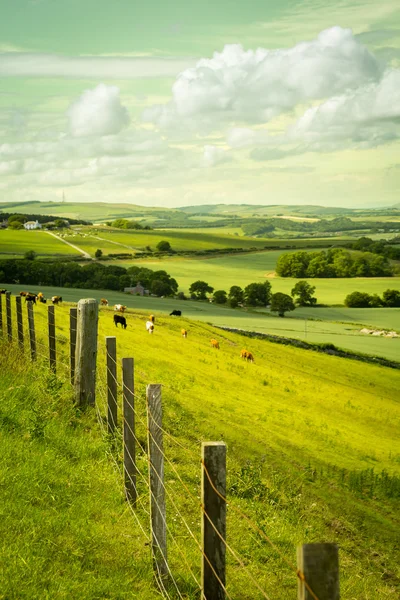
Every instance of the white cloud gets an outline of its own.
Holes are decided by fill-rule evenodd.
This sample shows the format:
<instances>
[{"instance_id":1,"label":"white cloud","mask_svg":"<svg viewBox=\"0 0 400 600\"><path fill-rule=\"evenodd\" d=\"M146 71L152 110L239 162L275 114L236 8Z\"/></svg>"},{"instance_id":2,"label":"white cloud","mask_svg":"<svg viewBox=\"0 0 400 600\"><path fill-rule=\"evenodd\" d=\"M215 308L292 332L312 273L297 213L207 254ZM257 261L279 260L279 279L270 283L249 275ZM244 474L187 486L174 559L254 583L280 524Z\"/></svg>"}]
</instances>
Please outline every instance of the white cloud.
<instances>
[{"instance_id":1,"label":"white cloud","mask_svg":"<svg viewBox=\"0 0 400 600\"><path fill-rule=\"evenodd\" d=\"M288 136L293 139L302 140L309 143L317 143L325 140L332 142L349 140L354 143L373 145L399 138L400 134L400 70L388 70L379 82L368 85L342 95L334 97L319 105L312 107L306 111L288 131Z\"/></svg>"},{"instance_id":2,"label":"white cloud","mask_svg":"<svg viewBox=\"0 0 400 600\"><path fill-rule=\"evenodd\" d=\"M231 160L231 158L224 149L213 145L205 145L203 152L203 164L207 167L212 167L222 163L227 162Z\"/></svg>"},{"instance_id":3,"label":"white cloud","mask_svg":"<svg viewBox=\"0 0 400 600\"><path fill-rule=\"evenodd\" d=\"M170 58L137 56L133 57L97 57L79 56L73 57L23 52L19 49L6 46L0 47L0 76L8 77L56 77L102 79L128 79L158 77L176 77L178 73L196 63L193 58Z\"/></svg>"},{"instance_id":4,"label":"white cloud","mask_svg":"<svg viewBox=\"0 0 400 600\"><path fill-rule=\"evenodd\" d=\"M178 76L172 88L172 101L166 105L155 105L144 112L143 119L164 127L176 127L180 124L184 127L211 127L222 120L246 122L266 122L278 115L308 101L329 97L379 79L381 72L377 59L353 36L351 30L334 27L320 33L316 39L310 42L303 42L289 49L271 50L260 48L246 51L240 44L226 45L221 53L215 52L212 59L202 59L192 68L187 69Z\"/></svg>"},{"instance_id":5,"label":"white cloud","mask_svg":"<svg viewBox=\"0 0 400 600\"><path fill-rule=\"evenodd\" d=\"M69 129L73 137L98 136L103 136L117 133L129 124L129 115L127 109L121 104L118 87L100 84L95 88L90 90L86 90L69 108L67 113L69 121Z\"/></svg>"}]
</instances>

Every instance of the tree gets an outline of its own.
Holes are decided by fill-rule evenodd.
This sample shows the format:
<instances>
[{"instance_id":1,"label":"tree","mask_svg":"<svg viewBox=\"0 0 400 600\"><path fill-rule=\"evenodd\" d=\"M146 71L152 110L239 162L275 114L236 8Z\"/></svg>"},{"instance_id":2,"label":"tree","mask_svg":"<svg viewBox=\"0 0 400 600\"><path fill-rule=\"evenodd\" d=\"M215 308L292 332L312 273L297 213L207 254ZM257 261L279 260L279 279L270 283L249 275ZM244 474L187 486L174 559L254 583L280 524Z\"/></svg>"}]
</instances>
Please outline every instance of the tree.
<instances>
[{"instance_id":1,"label":"tree","mask_svg":"<svg viewBox=\"0 0 400 600\"><path fill-rule=\"evenodd\" d=\"M293 300L289 295L279 292L271 295L271 305L270 307L272 312L278 312L279 317L284 317L285 313L286 312L295 310L295 306Z\"/></svg>"},{"instance_id":2,"label":"tree","mask_svg":"<svg viewBox=\"0 0 400 600\"><path fill-rule=\"evenodd\" d=\"M271 285L267 280L263 283L254 283L250 284L245 288L244 293L244 297L247 305L252 306L265 306L269 303L271 295Z\"/></svg>"},{"instance_id":3,"label":"tree","mask_svg":"<svg viewBox=\"0 0 400 600\"><path fill-rule=\"evenodd\" d=\"M16 220L13 221L8 223L8 228L14 230L19 230L23 229L23 225L20 221Z\"/></svg>"},{"instance_id":4,"label":"tree","mask_svg":"<svg viewBox=\"0 0 400 600\"><path fill-rule=\"evenodd\" d=\"M345 300L345 304L347 307L364 308L370 307L372 299L372 296L368 293L356 291L346 296Z\"/></svg>"},{"instance_id":5,"label":"tree","mask_svg":"<svg viewBox=\"0 0 400 600\"><path fill-rule=\"evenodd\" d=\"M163 240L159 242L156 247L158 251L163 252L167 252L171 250L171 246L169 242L164 240Z\"/></svg>"},{"instance_id":6,"label":"tree","mask_svg":"<svg viewBox=\"0 0 400 600\"><path fill-rule=\"evenodd\" d=\"M227 302L227 295L226 291L222 290L218 290L213 293L213 298L216 304L226 304Z\"/></svg>"},{"instance_id":7,"label":"tree","mask_svg":"<svg viewBox=\"0 0 400 600\"><path fill-rule=\"evenodd\" d=\"M313 295L315 291L315 286L311 286L307 281L298 281L295 285L291 291L291 295L294 299L297 295L295 302L301 306L311 306L316 304L317 300Z\"/></svg>"},{"instance_id":8,"label":"tree","mask_svg":"<svg viewBox=\"0 0 400 600\"><path fill-rule=\"evenodd\" d=\"M65 226L65 222L61 219L56 219L54 222L54 226L57 228L63 228Z\"/></svg>"},{"instance_id":9,"label":"tree","mask_svg":"<svg viewBox=\"0 0 400 600\"><path fill-rule=\"evenodd\" d=\"M388 289L383 292L383 304L388 307L400 307L400 291L396 290Z\"/></svg>"},{"instance_id":10,"label":"tree","mask_svg":"<svg viewBox=\"0 0 400 600\"><path fill-rule=\"evenodd\" d=\"M101 249L97 249L95 253L95 258L100 259L102 257L103 253Z\"/></svg>"},{"instance_id":11,"label":"tree","mask_svg":"<svg viewBox=\"0 0 400 600\"><path fill-rule=\"evenodd\" d=\"M232 286L229 291L228 297L230 302L231 306L233 301L236 301L236 306L244 301L244 293L241 287L239 286Z\"/></svg>"},{"instance_id":12,"label":"tree","mask_svg":"<svg viewBox=\"0 0 400 600\"><path fill-rule=\"evenodd\" d=\"M193 296L198 300L205 300L206 298L206 294L208 293L212 293L214 290L214 288L208 285L209 284L203 281L199 280L193 283L192 283L189 289L191 296Z\"/></svg>"},{"instance_id":13,"label":"tree","mask_svg":"<svg viewBox=\"0 0 400 600\"><path fill-rule=\"evenodd\" d=\"M29 260L35 260L37 254L34 250L30 250L24 253L24 259Z\"/></svg>"}]
</instances>

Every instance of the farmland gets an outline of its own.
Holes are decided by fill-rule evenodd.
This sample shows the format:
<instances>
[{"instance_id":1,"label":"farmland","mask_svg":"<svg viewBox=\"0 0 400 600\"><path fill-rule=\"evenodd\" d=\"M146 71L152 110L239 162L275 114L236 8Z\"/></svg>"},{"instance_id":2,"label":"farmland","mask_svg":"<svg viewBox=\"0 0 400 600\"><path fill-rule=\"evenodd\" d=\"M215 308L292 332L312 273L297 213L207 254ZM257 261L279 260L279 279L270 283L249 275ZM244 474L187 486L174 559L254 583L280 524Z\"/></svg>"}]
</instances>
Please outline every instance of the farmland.
<instances>
[{"instance_id":1,"label":"farmland","mask_svg":"<svg viewBox=\"0 0 400 600\"><path fill-rule=\"evenodd\" d=\"M341 592L344 598L387 599L395 598L399 591L397 535L398 529L397 501L388 488L377 487L373 495L357 478L357 474L386 471L389 482L399 472L400 447L397 433L400 425L399 404L396 399L400 383L400 373L394 370L280 346L259 340L244 340L256 358L255 364L242 363L239 356L244 341L240 336L220 331L205 323L158 314L154 336L147 335L144 325L148 312L140 312L137 302L147 302L146 311L162 305L163 300L134 298L136 308L127 312L128 330L114 329L111 309L101 309L99 328L100 365L104 365L104 336L117 335L118 357L131 356L135 357L138 436L143 439L145 411L144 388L149 381L163 383L164 427L186 451L166 438L164 448L197 502L192 501L166 463L166 480L180 511L189 521L195 535L199 535L200 523L197 496L199 487L199 440L223 439L228 445L228 496L232 506L238 506L256 522L290 561L294 563L296 545L303 542L332 541L339 544L341 559ZM246 564L267 594L279 600L295 597L296 579L277 553L250 532L248 524L230 510L228 516L229 543L246 559ZM106 518L122 520L134 560L129 572L137 575L146 559L148 549L135 547L129 536L138 537L138 527L132 518L132 530L110 504L111 490L107 467L95 470L94 465L90 470L93 491L102 482L102 497L108 496L108 503L99 512L94 509L87 516L98 562L104 561L101 546L94 536L99 513L108 538ZM195 574L199 575L199 553L167 496L167 518L171 528L169 559L174 573L185 588L187 599L195 598L197 592L189 588L190 577L177 550L178 543ZM82 521L82 533L76 528L67 537L74 552L64 553L60 544L51 545L53 561L66 561L61 573L52 568L53 577L45 580L50 590L62 588L84 598L92 597L79 573L74 573L70 565L76 566L75 554L81 558L86 527ZM57 452L72 453L74 465L87 435L95 443L96 432L87 421L78 430L83 440L55 441L54 398L44 424L46 445L19 436L19 444L28 443L38 452L41 444L50 461L52 444ZM54 534L46 529L47 519L32 521L33 509L29 504L24 510L25 524L15 542L24 561L32 560L29 539L35 539L35 555L41 557L47 551ZM243 600L258 600L261 596L234 561L228 560L227 579L231 596ZM67 349L60 341L67 339L68 306L58 306L56 314L60 361ZM45 343L47 308L42 305L34 308L40 343ZM25 569L14 565L14 561L2 561L13 574L13 580L26 586ZM118 547L110 548L108 556L116 556L107 562L111 576L117 563L120 574L124 567ZM7 510L3 523L6 533L17 525L17 513ZM210 348L210 337L220 339L220 352ZM31 579L38 598L41 583L37 575ZM13 459L9 451L0 458L8 467ZM187 340L180 336L181 326L190 331ZM138 600L148 598L135 584ZM139 455L139 469L145 469L145 457ZM146 525L148 516L139 509L139 517ZM145 492L144 483L139 479L139 496ZM37 489L42 489L38 471L35 478ZM36 516L43 505L35 503ZM64 296L79 290L63 290ZM17 459L17 468L22 470L22 461ZM74 488L67 491L69 503ZM58 532L61 524L54 520ZM42 529L48 535L38 535Z\"/></svg>"},{"instance_id":2,"label":"farmland","mask_svg":"<svg viewBox=\"0 0 400 600\"><path fill-rule=\"evenodd\" d=\"M40 231L12 230L7 229L5 230L0 230L0 256L5 255L21 256L26 252L30 250L34 250L38 256L54 255L64 257L69 255L78 256L79 254L76 250L44 232Z\"/></svg>"},{"instance_id":3,"label":"farmland","mask_svg":"<svg viewBox=\"0 0 400 600\"><path fill-rule=\"evenodd\" d=\"M165 298L142 297L105 290L84 290L65 288L51 288L41 287L40 290L48 297L58 293L64 300L75 302L82 297L107 298L111 304L122 302L130 308L144 310L154 314L168 314L175 309L179 309L186 317L205 323L212 323L216 325L266 333L318 343L334 343L337 347L353 351L378 356L398 361L400 357L400 339L367 336L359 332L362 325L400 330L400 309L377 309L307 308L299 309L282 319L260 310L248 311L236 310L206 302L187 301ZM7 284L6 287L15 293L19 293L21 286Z\"/></svg>"}]
</instances>

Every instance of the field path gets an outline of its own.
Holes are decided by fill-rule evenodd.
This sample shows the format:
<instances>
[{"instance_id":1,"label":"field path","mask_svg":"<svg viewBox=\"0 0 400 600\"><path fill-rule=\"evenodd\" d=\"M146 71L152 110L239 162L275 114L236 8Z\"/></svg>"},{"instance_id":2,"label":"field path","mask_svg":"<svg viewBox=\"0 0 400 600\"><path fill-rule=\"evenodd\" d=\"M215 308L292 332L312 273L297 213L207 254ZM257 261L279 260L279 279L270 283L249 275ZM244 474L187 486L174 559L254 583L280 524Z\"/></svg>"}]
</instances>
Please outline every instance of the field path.
<instances>
[{"instance_id":1,"label":"field path","mask_svg":"<svg viewBox=\"0 0 400 600\"><path fill-rule=\"evenodd\" d=\"M91 237L95 239L98 239L104 241L108 243L114 244L120 246L121 246L130 250L137 250L137 248L118 242L97 236L92 235Z\"/></svg>"},{"instance_id":2,"label":"field path","mask_svg":"<svg viewBox=\"0 0 400 600\"><path fill-rule=\"evenodd\" d=\"M90 254L85 251L77 246L67 241L53 233L49 231L46 231L46 233L54 237L60 241L68 245L76 250L83 255L86 259L93 260L93 259Z\"/></svg>"}]
</instances>

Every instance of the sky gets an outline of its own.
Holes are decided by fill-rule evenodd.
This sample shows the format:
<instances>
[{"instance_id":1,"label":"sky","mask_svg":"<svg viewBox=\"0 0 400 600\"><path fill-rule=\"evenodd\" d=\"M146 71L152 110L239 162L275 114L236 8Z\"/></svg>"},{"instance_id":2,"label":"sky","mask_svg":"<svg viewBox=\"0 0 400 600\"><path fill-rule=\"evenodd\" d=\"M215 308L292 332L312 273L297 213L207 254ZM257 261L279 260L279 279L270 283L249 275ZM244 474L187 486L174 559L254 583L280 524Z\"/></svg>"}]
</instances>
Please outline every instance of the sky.
<instances>
[{"instance_id":1,"label":"sky","mask_svg":"<svg viewBox=\"0 0 400 600\"><path fill-rule=\"evenodd\" d=\"M389 0L249 0L238 2L227 0L33 0L0 0L0 202L36 200L87 202L119 202L168 207L221 203L274 204L313 204L359 208L389 206L400 202L400 3Z\"/></svg>"}]
</instances>

